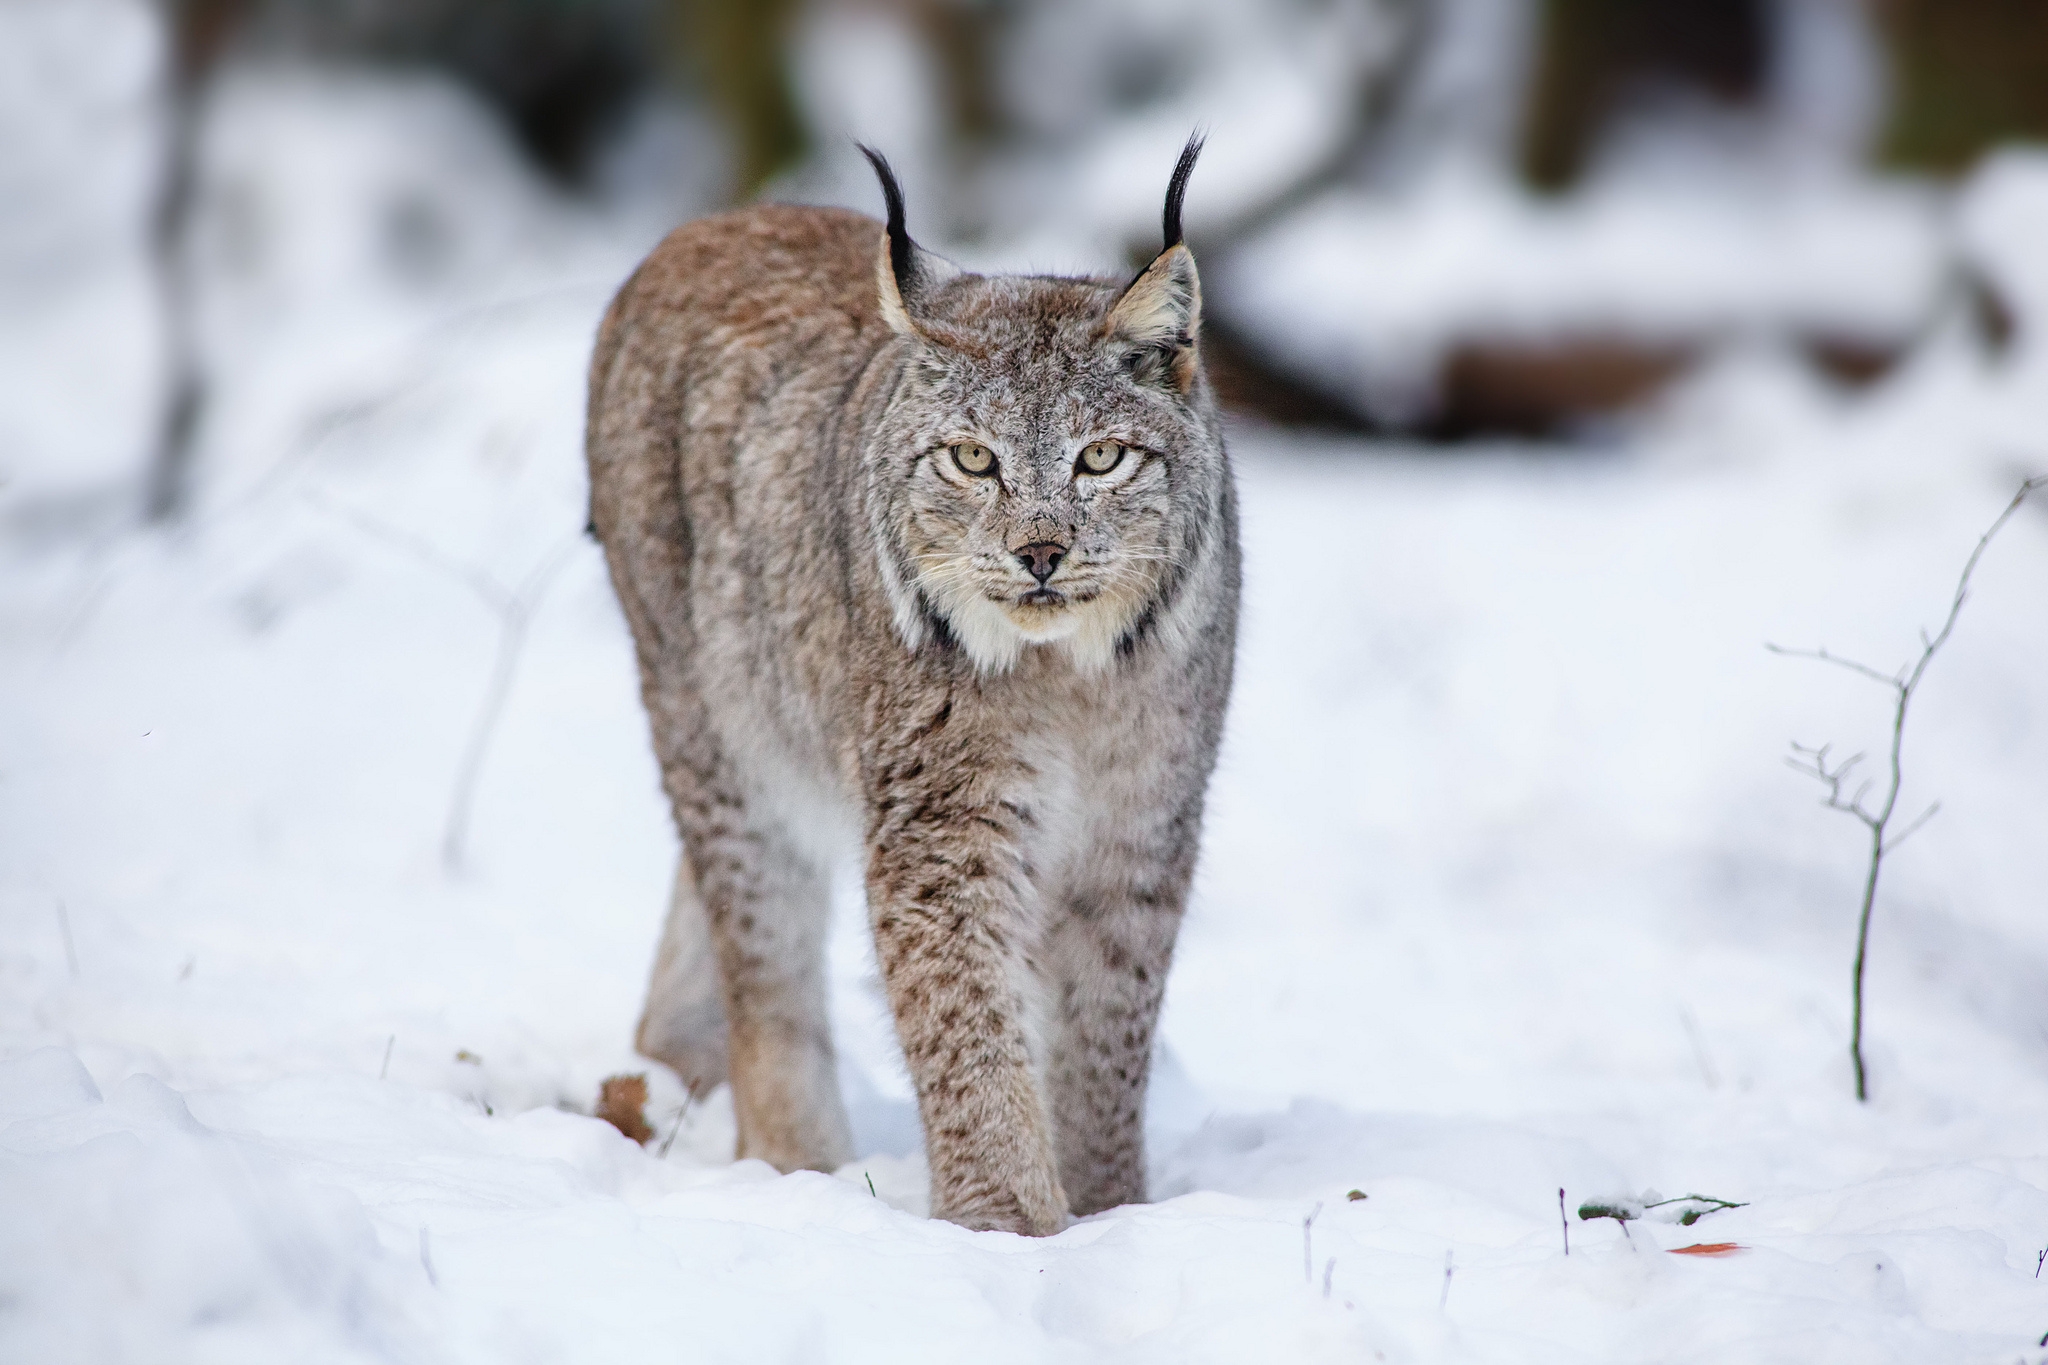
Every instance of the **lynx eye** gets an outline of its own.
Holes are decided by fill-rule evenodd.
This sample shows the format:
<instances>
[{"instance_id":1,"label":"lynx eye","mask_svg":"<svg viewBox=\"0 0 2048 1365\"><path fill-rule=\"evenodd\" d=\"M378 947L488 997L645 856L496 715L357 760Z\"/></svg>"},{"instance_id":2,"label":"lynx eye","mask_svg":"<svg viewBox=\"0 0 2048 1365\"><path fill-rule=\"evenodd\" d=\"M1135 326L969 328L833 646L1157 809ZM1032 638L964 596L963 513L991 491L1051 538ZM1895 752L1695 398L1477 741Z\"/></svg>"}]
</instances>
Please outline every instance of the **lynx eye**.
<instances>
[{"instance_id":1,"label":"lynx eye","mask_svg":"<svg viewBox=\"0 0 2048 1365\"><path fill-rule=\"evenodd\" d=\"M952 457L957 467L963 472L974 477L985 477L993 473L995 468L995 457L987 446L977 442L960 442L950 447Z\"/></svg>"},{"instance_id":2,"label":"lynx eye","mask_svg":"<svg viewBox=\"0 0 2048 1365\"><path fill-rule=\"evenodd\" d=\"M1098 475L1105 474L1117 467L1126 451L1122 444L1112 441L1097 441L1086 445L1080 453L1077 463L1077 472Z\"/></svg>"}]
</instances>

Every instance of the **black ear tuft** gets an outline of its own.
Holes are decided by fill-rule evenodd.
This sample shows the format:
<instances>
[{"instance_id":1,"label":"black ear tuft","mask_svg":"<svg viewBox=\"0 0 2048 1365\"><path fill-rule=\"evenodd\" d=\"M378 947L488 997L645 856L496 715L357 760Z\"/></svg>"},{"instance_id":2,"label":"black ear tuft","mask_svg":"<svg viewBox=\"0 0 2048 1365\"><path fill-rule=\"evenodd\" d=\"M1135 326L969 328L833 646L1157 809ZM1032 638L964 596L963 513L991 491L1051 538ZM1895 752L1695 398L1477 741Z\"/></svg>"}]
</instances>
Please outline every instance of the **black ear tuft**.
<instances>
[{"instance_id":1,"label":"black ear tuft","mask_svg":"<svg viewBox=\"0 0 2048 1365\"><path fill-rule=\"evenodd\" d=\"M906 228L903 192L887 160L880 152L865 144L856 144L878 176L886 204L886 230L890 246L891 267L900 289L908 290L914 265L914 248Z\"/></svg>"},{"instance_id":2,"label":"black ear tuft","mask_svg":"<svg viewBox=\"0 0 2048 1365\"><path fill-rule=\"evenodd\" d=\"M1192 133L1179 158L1169 183L1163 217L1164 251L1184 242L1182 226L1182 208L1187 183L1206 141L1206 134L1199 128ZM879 159L870 151L870 159Z\"/></svg>"}]
</instances>

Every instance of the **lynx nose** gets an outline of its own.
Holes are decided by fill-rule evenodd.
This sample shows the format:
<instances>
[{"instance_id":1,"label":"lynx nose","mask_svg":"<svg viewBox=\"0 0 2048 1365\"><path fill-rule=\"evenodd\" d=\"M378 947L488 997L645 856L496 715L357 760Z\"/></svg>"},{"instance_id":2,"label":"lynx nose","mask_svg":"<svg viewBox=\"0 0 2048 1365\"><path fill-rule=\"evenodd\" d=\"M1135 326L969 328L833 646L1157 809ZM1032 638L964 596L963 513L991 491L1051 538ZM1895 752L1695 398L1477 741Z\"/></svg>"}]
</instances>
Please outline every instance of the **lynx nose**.
<instances>
[{"instance_id":1,"label":"lynx nose","mask_svg":"<svg viewBox=\"0 0 2048 1365\"><path fill-rule=\"evenodd\" d=\"M1028 570L1041 585L1045 584L1057 569L1066 552L1066 547L1052 542L1038 542L1026 546L1014 552L1017 561Z\"/></svg>"}]
</instances>

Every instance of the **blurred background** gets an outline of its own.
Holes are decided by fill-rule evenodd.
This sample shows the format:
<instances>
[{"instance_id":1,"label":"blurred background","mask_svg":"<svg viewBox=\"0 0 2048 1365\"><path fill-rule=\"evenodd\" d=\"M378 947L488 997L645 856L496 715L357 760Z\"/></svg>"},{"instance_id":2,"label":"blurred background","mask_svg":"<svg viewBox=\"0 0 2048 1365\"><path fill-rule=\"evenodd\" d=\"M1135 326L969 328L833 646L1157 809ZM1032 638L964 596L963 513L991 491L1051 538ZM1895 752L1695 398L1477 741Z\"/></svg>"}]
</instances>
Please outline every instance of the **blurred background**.
<instances>
[{"instance_id":1,"label":"blurred background","mask_svg":"<svg viewBox=\"0 0 2048 1365\"><path fill-rule=\"evenodd\" d=\"M0 292L0 505L9 524L51 534L128 517L174 519L214 487L250 478L362 397L364 363L457 317L588 279L614 280L674 222L759 198L876 206L854 139L876 142L905 173L915 233L972 265L1082 272L1125 267L1152 251L1164 174L1190 127L1212 133L1189 211L1209 293L1209 360L1233 409L1270 422L1435 439L1596 433L1732 342L1782 344L1838 386L1870 385L1930 331L1958 318L2002 346L2015 326L2012 301L1951 228L1950 198L1996 147L2048 134L2048 3L2021 0L759 0L9 0L0 9Z\"/></svg>"},{"instance_id":2,"label":"blurred background","mask_svg":"<svg viewBox=\"0 0 2048 1365\"><path fill-rule=\"evenodd\" d=\"M1156 252L1165 179L1191 128L1211 135L1186 205L1205 290L1204 356L1228 403L1247 567L1237 677L1150 1093L1155 1191L1240 1194L1271 1222L1226 1294L1172 1270L1213 1245L1165 1210L1137 1253L1149 1286L1089 1271L1087 1320L1117 1334L1156 1309L1212 1355L1320 1358L1241 1342L1244 1323L1289 1320L1305 1212L1403 1227L1399 1264L1345 1256L1336 1274L1409 1285L1380 1301L1423 1344L1386 1358L1445 1359L1441 1294L1511 1360L1636 1358L1653 1338L1740 1360L1815 1361L1818 1323L1859 1322L1855 1359L2011 1360L2038 1341L2048 982L2048 520L2036 498L1983 554L1968 607L1913 705L1899 818L1941 810L1885 867L1870 943L1869 1106L1849 1077L1849 976L1868 840L1785 763L1792 739L1881 767L1894 716L1871 680L1762 648L1822 646L1889 671L1949 609L1962 562L2022 479L2048 466L2048 0L0 0L0 1059L63 1048L50 1114L146 1074L317 1183L354 1182L385 1251L302 1219L306 1238L519 1340L475 1357L524 1360L533 1322L612 1360L722 1315L758 1359L763 1321L809 1333L775 1244L683 1223L697 1292L610 1296L618 1265L676 1266L598 1208L584 1241L513 1209L482 1151L518 1156L527 1109L588 1109L604 1076L648 1071L658 1150L743 1223L783 1197L731 1163L730 1103L698 1103L630 1044L676 856L621 617L585 515L584 376L598 319L618 284L676 223L757 198L881 207L855 139L880 146L902 172L918 239L975 269L1120 273ZM343 1338L412 1317L293 1280L273 1196L183 1160L167 1106L146 1096L147 1161L92 1139L99 1166L0 1165L0 1358L73 1359L92 1331L132 1333L107 1359L154 1359L233 1310ZM1806 1249L1754 1260L1741 1312L1673 1284L1531 1278L1481 1311L1480 1246L1553 1257L1563 1183L1575 1196L1656 1186L1754 1202ZM921 1208L916 1111L872 958L857 861L841 871L829 957L836 1046L860 1152L848 1188ZM897 1260L862 1234L861 1273L952 1295L911 1224ZM421 1166L426 1112L469 1116L428 1194L389 1175ZM1959 1345L1921 1349L1869 1268L1901 1259L1915 1308ZM242 1258L190 1251L198 1204L246 1212ZM939 1321L833 1271L864 1324ZM1710 1349L1768 1318L1793 1347ZM731 1265L757 1266L761 1297L727 1294ZM271 1342L247 1358L348 1360ZM243 1120L205 1096L255 1086Z\"/></svg>"}]
</instances>

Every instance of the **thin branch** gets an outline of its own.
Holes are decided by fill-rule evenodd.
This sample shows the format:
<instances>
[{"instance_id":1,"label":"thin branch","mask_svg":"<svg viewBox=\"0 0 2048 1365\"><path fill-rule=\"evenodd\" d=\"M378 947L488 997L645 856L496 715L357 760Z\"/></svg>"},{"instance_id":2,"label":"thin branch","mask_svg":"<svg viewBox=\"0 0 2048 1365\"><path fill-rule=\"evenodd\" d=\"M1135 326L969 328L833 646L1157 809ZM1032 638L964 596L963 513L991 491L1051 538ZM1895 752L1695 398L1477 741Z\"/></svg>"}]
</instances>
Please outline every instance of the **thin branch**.
<instances>
[{"instance_id":1,"label":"thin branch","mask_svg":"<svg viewBox=\"0 0 2048 1365\"><path fill-rule=\"evenodd\" d=\"M1866 782L1859 786L1855 794L1845 800L1842 794L1842 786L1856 765L1866 757L1860 752L1829 769L1827 762L1830 744L1812 748L1795 742L1791 746L1794 754L1784 759L1788 766L1823 783L1830 790L1822 802L1826 807L1852 814L1867 825L1875 825L1876 817L1862 807L1861 801L1870 784Z\"/></svg>"},{"instance_id":2,"label":"thin branch","mask_svg":"<svg viewBox=\"0 0 2048 1365\"><path fill-rule=\"evenodd\" d=\"M443 863L450 870L460 870L466 859L467 830L481 769L513 684L532 616L548 586L580 539L580 532L564 539L528 577L501 610L499 641L488 691L476 717L452 793L442 843Z\"/></svg>"},{"instance_id":3,"label":"thin branch","mask_svg":"<svg viewBox=\"0 0 2048 1365\"><path fill-rule=\"evenodd\" d=\"M386 523L366 512L308 489L304 496L312 503L373 538L407 554L446 577L467 587L498 619L498 636L490 678L459 762L443 829L442 862L450 872L459 871L466 863L468 827L480 773L514 682L532 617L553 580L581 540L580 532L566 535L515 588L509 589L479 567L450 557L426 539Z\"/></svg>"},{"instance_id":4,"label":"thin branch","mask_svg":"<svg viewBox=\"0 0 2048 1365\"><path fill-rule=\"evenodd\" d=\"M479 596L494 611L502 612L512 605L515 596L481 569L448 556L426 539L389 524L361 509L332 498L314 489L306 489L301 496L317 507L347 522L366 535L413 557L447 577L461 583Z\"/></svg>"},{"instance_id":5,"label":"thin branch","mask_svg":"<svg viewBox=\"0 0 2048 1365\"><path fill-rule=\"evenodd\" d=\"M1979 539L1962 571L1948 615L1939 633L1927 644L1921 661L1907 685L1909 689L1916 684L1932 654L1947 640L1955 625L1967 595L1970 583L1977 566L1991 541L2032 493L2048 487L2048 475L2039 475L2027 479L2019 487L2010 501Z\"/></svg>"},{"instance_id":6,"label":"thin branch","mask_svg":"<svg viewBox=\"0 0 2048 1365\"><path fill-rule=\"evenodd\" d=\"M1922 648L1916 660L1889 676L1867 664L1830 653L1824 648L1805 650L1766 645L1775 654L1809 658L1840 667L1888 687L1895 699L1882 802L1874 811L1864 803L1877 779L1867 779L1845 798L1844 784L1863 754L1829 766L1829 744L1813 748L1794 742L1786 764L1827 786L1826 807L1853 815L1869 830L1871 843L1858 918L1857 944L1852 971L1852 1022L1850 1047L1859 1101L1867 1099L1867 1074L1861 1047L1865 974L1871 917L1884 858L1927 823L1940 808L1937 801L1895 836L1887 837L1903 783L1903 738L1910 705L1934 657L1951 637L1968 594L1972 577L1990 542L2033 492L2048 486L2048 475L2028 478L1977 541L1960 574L1947 613L1939 630L1930 635L1924 628L1917 633Z\"/></svg>"},{"instance_id":7,"label":"thin branch","mask_svg":"<svg viewBox=\"0 0 2048 1365\"><path fill-rule=\"evenodd\" d=\"M1769 652L1783 656L1809 658L1828 663L1860 674L1888 687L1896 689L1903 685L1903 678L1895 674L1886 674L1866 664L1831 653L1824 647L1809 649L1790 648L1767 642L1765 647Z\"/></svg>"},{"instance_id":8,"label":"thin branch","mask_svg":"<svg viewBox=\"0 0 2048 1365\"><path fill-rule=\"evenodd\" d=\"M1905 829L1895 836L1888 838L1883 847L1883 852L1889 854L1927 823L1940 809L1940 801L1935 801L1918 817L1909 823Z\"/></svg>"},{"instance_id":9,"label":"thin branch","mask_svg":"<svg viewBox=\"0 0 2048 1365\"><path fill-rule=\"evenodd\" d=\"M59 925L70 977L76 981L80 976L80 967L68 913L68 908L61 898L56 901L56 915Z\"/></svg>"},{"instance_id":10,"label":"thin branch","mask_svg":"<svg viewBox=\"0 0 2048 1365\"><path fill-rule=\"evenodd\" d=\"M1236 247L1323 194L1339 186L1367 164L1383 156L1398 115L1426 63L1428 48L1441 37L1436 5L1420 0L1401 0L1390 8L1395 38L1382 61L1354 72L1350 100L1352 111L1345 133L1314 166L1267 198L1249 206L1194 238L1193 244L1204 259ZM1149 242L1135 254L1149 258Z\"/></svg>"}]
</instances>

